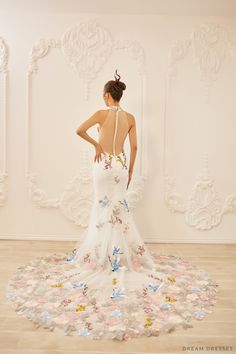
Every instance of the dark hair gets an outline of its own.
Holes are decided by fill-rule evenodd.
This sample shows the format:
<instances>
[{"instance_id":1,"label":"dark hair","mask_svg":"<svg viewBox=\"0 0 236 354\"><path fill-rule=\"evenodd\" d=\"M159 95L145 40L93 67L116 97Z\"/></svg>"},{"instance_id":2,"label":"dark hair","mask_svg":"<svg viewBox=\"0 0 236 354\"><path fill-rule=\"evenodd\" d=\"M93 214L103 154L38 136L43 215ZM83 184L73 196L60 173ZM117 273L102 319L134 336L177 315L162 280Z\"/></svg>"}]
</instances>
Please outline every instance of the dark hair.
<instances>
[{"instance_id":1,"label":"dark hair","mask_svg":"<svg viewBox=\"0 0 236 354\"><path fill-rule=\"evenodd\" d=\"M113 99L119 101L123 94L123 90L127 89L125 83L120 81L120 76L117 72L117 69L114 76L115 78L115 80L111 80L106 83L104 87L104 91L105 93L108 92L110 93ZM118 75L118 79L117 77Z\"/></svg>"}]
</instances>

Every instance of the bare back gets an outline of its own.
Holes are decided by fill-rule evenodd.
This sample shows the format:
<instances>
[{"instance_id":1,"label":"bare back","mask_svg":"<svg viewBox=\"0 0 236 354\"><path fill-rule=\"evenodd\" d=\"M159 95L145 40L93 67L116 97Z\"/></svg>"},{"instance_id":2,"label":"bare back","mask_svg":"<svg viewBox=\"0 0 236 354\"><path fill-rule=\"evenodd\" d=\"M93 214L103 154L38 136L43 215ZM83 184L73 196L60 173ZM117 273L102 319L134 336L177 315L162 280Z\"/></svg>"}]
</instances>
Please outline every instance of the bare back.
<instances>
[{"instance_id":1,"label":"bare back","mask_svg":"<svg viewBox=\"0 0 236 354\"><path fill-rule=\"evenodd\" d=\"M110 153L115 155L119 155L123 151L124 143L129 131L130 126L128 119L128 114L122 110L120 106L109 106L109 108L104 111L104 119L102 123L99 128L99 142L104 152Z\"/></svg>"}]
</instances>

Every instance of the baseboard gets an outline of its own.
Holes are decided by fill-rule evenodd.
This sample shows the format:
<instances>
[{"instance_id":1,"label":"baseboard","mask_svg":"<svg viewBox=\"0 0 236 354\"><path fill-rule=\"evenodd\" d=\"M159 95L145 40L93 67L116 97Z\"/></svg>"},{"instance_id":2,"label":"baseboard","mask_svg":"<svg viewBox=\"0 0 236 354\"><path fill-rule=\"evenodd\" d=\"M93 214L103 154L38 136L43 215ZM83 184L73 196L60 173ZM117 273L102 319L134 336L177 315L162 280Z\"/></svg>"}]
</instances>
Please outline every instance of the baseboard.
<instances>
[{"instance_id":1,"label":"baseboard","mask_svg":"<svg viewBox=\"0 0 236 354\"><path fill-rule=\"evenodd\" d=\"M223 239L222 238L222 234L221 236L215 235L215 238L210 239L206 239L206 237L199 238L199 237L195 240L191 239L187 240L186 238L180 238L182 237L177 238L171 237L165 237L164 239L156 237L148 237L144 238L145 242L150 243L171 243L200 244L236 244L236 236L232 236L226 237L225 235Z\"/></svg>"},{"instance_id":2,"label":"baseboard","mask_svg":"<svg viewBox=\"0 0 236 354\"><path fill-rule=\"evenodd\" d=\"M159 244L160 243L168 243L172 244L176 243L195 244L236 244L236 235L226 237L225 235L222 240L222 236L215 235L215 238L210 240L205 237L199 238L199 236L197 240L188 240L182 237L175 238L170 236L169 237L165 236L164 238L158 237L159 236L153 237L148 236L143 238L144 242L147 243ZM54 234L56 235L34 234L24 235L14 234L5 234L0 236L0 240L29 240L34 241L32 240L47 241L72 241L76 242L82 240L78 234L78 236L72 235L62 235Z\"/></svg>"}]
</instances>

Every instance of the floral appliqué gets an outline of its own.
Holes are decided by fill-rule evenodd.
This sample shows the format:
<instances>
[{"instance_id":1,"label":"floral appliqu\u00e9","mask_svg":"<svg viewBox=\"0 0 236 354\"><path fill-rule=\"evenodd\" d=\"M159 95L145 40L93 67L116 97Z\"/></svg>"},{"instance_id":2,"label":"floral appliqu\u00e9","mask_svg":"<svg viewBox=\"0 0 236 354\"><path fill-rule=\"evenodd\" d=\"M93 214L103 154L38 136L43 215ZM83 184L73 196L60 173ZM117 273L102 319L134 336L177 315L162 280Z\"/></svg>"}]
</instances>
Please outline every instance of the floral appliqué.
<instances>
[{"instance_id":1,"label":"floral appliqu\u00e9","mask_svg":"<svg viewBox=\"0 0 236 354\"><path fill-rule=\"evenodd\" d=\"M199 310L195 311L195 314L194 312L196 319L203 319L205 315L205 312L201 309L197 309Z\"/></svg>"},{"instance_id":2,"label":"floral appliqu\u00e9","mask_svg":"<svg viewBox=\"0 0 236 354\"><path fill-rule=\"evenodd\" d=\"M177 300L175 295L166 295L165 300L163 301L168 302L176 302Z\"/></svg>"},{"instance_id":3,"label":"floral appliqu\u00e9","mask_svg":"<svg viewBox=\"0 0 236 354\"><path fill-rule=\"evenodd\" d=\"M83 261L87 263L90 263L91 260L90 255L88 252L83 258Z\"/></svg>"},{"instance_id":4,"label":"floral appliqu\u00e9","mask_svg":"<svg viewBox=\"0 0 236 354\"><path fill-rule=\"evenodd\" d=\"M105 164L104 169L111 169L112 167L111 163L112 161L112 155L110 154L109 153L108 158L106 156L104 160Z\"/></svg>"},{"instance_id":5,"label":"floral appliqu\u00e9","mask_svg":"<svg viewBox=\"0 0 236 354\"><path fill-rule=\"evenodd\" d=\"M117 283L117 278L113 278L112 281L112 285L116 285Z\"/></svg>"},{"instance_id":6,"label":"floral appliqu\u00e9","mask_svg":"<svg viewBox=\"0 0 236 354\"><path fill-rule=\"evenodd\" d=\"M150 290L154 292L157 292L163 285L163 283L162 283L159 285L151 283L149 283L148 288Z\"/></svg>"},{"instance_id":7,"label":"floral appliqu\u00e9","mask_svg":"<svg viewBox=\"0 0 236 354\"><path fill-rule=\"evenodd\" d=\"M114 179L115 182L118 183L120 182L120 180L119 176L115 176Z\"/></svg>"},{"instance_id":8,"label":"floral appliqu\u00e9","mask_svg":"<svg viewBox=\"0 0 236 354\"><path fill-rule=\"evenodd\" d=\"M63 284L59 283L57 283L50 286L53 288L62 288L63 286Z\"/></svg>"},{"instance_id":9,"label":"floral appliqu\u00e9","mask_svg":"<svg viewBox=\"0 0 236 354\"><path fill-rule=\"evenodd\" d=\"M118 318L121 317L122 313L121 313L120 309L115 309L111 314L111 316Z\"/></svg>"},{"instance_id":10,"label":"floral appliqu\u00e9","mask_svg":"<svg viewBox=\"0 0 236 354\"><path fill-rule=\"evenodd\" d=\"M129 207L127 202L124 198L123 201L119 200L120 204L124 207L125 210L129 212Z\"/></svg>"},{"instance_id":11,"label":"floral appliqu\u00e9","mask_svg":"<svg viewBox=\"0 0 236 354\"><path fill-rule=\"evenodd\" d=\"M114 299L122 297L125 295L124 290L125 289L115 288L114 288L112 292L111 298Z\"/></svg>"},{"instance_id":12,"label":"floral appliqu\u00e9","mask_svg":"<svg viewBox=\"0 0 236 354\"><path fill-rule=\"evenodd\" d=\"M114 246L113 245L113 249L112 254L114 255L118 254L122 254L124 253L120 251L120 247Z\"/></svg>"},{"instance_id":13,"label":"floral appliqu\u00e9","mask_svg":"<svg viewBox=\"0 0 236 354\"><path fill-rule=\"evenodd\" d=\"M88 328L84 328L77 332L79 334L77 335L84 336L84 337L90 335L90 331L89 333Z\"/></svg>"},{"instance_id":14,"label":"floral appliqu\u00e9","mask_svg":"<svg viewBox=\"0 0 236 354\"><path fill-rule=\"evenodd\" d=\"M75 288L83 288L85 284L84 283L80 283L78 284L72 284L72 287Z\"/></svg>"},{"instance_id":15,"label":"floral appliqu\u00e9","mask_svg":"<svg viewBox=\"0 0 236 354\"><path fill-rule=\"evenodd\" d=\"M63 305L66 306L72 302L72 300L70 299L64 299L62 302Z\"/></svg>"},{"instance_id":16,"label":"floral appliqu\u00e9","mask_svg":"<svg viewBox=\"0 0 236 354\"><path fill-rule=\"evenodd\" d=\"M72 251L72 252L67 258L67 262L73 262L74 260L75 255L77 250L75 247Z\"/></svg>"},{"instance_id":17,"label":"floral appliqu\u00e9","mask_svg":"<svg viewBox=\"0 0 236 354\"><path fill-rule=\"evenodd\" d=\"M125 224L124 222L123 233L126 234L128 232L129 228L129 224L127 221Z\"/></svg>"},{"instance_id":18,"label":"floral appliqu\u00e9","mask_svg":"<svg viewBox=\"0 0 236 354\"><path fill-rule=\"evenodd\" d=\"M112 159L115 158L116 160L117 161L121 163L123 168L126 169L127 169L127 165L126 163L127 159L125 153L124 155L124 151L122 154L123 158L119 155L114 155L110 153L106 156L104 160L105 164L104 169L112 169Z\"/></svg>"},{"instance_id":19,"label":"floral appliqu\u00e9","mask_svg":"<svg viewBox=\"0 0 236 354\"><path fill-rule=\"evenodd\" d=\"M126 168L127 170L126 159L127 161L126 156L123 152L122 156L123 154L123 160L119 154L116 158L116 161L120 162L125 170Z\"/></svg>"},{"instance_id":20,"label":"floral appliqu\u00e9","mask_svg":"<svg viewBox=\"0 0 236 354\"><path fill-rule=\"evenodd\" d=\"M113 246L112 252L113 260L112 259L109 255L108 257L111 267L112 271L117 271L121 267L120 260L120 256L118 255L123 254L123 251L122 253L120 247L116 246ZM117 278L113 278L113 280L115 279Z\"/></svg>"},{"instance_id":21,"label":"floral appliqu\u00e9","mask_svg":"<svg viewBox=\"0 0 236 354\"><path fill-rule=\"evenodd\" d=\"M86 307L85 305L78 305L76 308L76 312L80 312L85 311Z\"/></svg>"},{"instance_id":22,"label":"floral appliqu\u00e9","mask_svg":"<svg viewBox=\"0 0 236 354\"><path fill-rule=\"evenodd\" d=\"M141 255L142 256L145 251L145 246L143 245L139 245L138 248L137 255Z\"/></svg>"},{"instance_id":23,"label":"floral appliqu\u00e9","mask_svg":"<svg viewBox=\"0 0 236 354\"><path fill-rule=\"evenodd\" d=\"M114 225L118 223L119 224L123 223L122 222L122 221L119 217L120 212L120 208L119 207L115 205L112 211L112 214L109 221L108 222Z\"/></svg>"},{"instance_id":24,"label":"floral appliqu\u00e9","mask_svg":"<svg viewBox=\"0 0 236 354\"><path fill-rule=\"evenodd\" d=\"M149 274L148 277L150 277L156 280L162 280L158 277L152 275L154 274Z\"/></svg>"},{"instance_id":25,"label":"floral appliqu\u00e9","mask_svg":"<svg viewBox=\"0 0 236 354\"><path fill-rule=\"evenodd\" d=\"M116 271L120 269L119 268L121 267L121 265L118 259L113 260L112 261L110 256L109 256L108 256L111 266L112 271Z\"/></svg>"},{"instance_id":26,"label":"floral appliqu\u00e9","mask_svg":"<svg viewBox=\"0 0 236 354\"><path fill-rule=\"evenodd\" d=\"M152 321L150 317L147 317L145 318L146 322L144 325L145 328L147 328L151 326L152 325Z\"/></svg>"},{"instance_id":27,"label":"floral appliqu\u00e9","mask_svg":"<svg viewBox=\"0 0 236 354\"><path fill-rule=\"evenodd\" d=\"M96 224L96 227L99 229L101 229L104 225L106 223L102 222L104 223L100 222Z\"/></svg>"},{"instance_id":28,"label":"floral appliqu\u00e9","mask_svg":"<svg viewBox=\"0 0 236 354\"><path fill-rule=\"evenodd\" d=\"M105 194L104 198L99 200L99 202L100 206L104 207L109 205L110 203L110 201L106 195Z\"/></svg>"},{"instance_id":29,"label":"floral appliqu\u00e9","mask_svg":"<svg viewBox=\"0 0 236 354\"><path fill-rule=\"evenodd\" d=\"M173 277L169 277L167 278L170 282L175 283L176 281L177 280Z\"/></svg>"}]
</instances>

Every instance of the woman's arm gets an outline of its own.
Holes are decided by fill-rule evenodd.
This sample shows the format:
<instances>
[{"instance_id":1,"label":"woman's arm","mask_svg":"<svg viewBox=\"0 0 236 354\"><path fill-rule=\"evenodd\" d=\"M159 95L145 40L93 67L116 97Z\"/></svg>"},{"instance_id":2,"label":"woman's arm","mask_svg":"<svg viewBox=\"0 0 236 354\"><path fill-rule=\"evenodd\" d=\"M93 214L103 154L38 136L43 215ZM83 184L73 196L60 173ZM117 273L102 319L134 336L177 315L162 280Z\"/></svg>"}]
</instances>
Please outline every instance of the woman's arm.
<instances>
[{"instance_id":1,"label":"woman's arm","mask_svg":"<svg viewBox=\"0 0 236 354\"><path fill-rule=\"evenodd\" d=\"M127 188L127 190L132 177L134 165L136 157L137 151L137 140L136 127L136 123L135 119L133 115L131 115L132 119L131 128L130 126L129 133L130 151L130 159L129 170L129 174Z\"/></svg>"},{"instance_id":2,"label":"woman's arm","mask_svg":"<svg viewBox=\"0 0 236 354\"><path fill-rule=\"evenodd\" d=\"M87 131L88 129L96 124L101 122L101 110L98 110L89 118L80 125L76 130L76 134L78 135L90 143L93 144L96 150L96 154L94 160L95 161L101 159L102 159L101 154L103 151L99 143L92 138L92 137L87 134Z\"/></svg>"},{"instance_id":3,"label":"woman's arm","mask_svg":"<svg viewBox=\"0 0 236 354\"><path fill-rule=\"evenodd\" d=\"M87 130L93 126L98 123L100 123L101 112L100 110L96 112L92 115L92 116L82 123L76 130L76 134L78 135L87 141L94 145L95 149L98 143L87 134Z\"/></svg>"}]
</instances>

